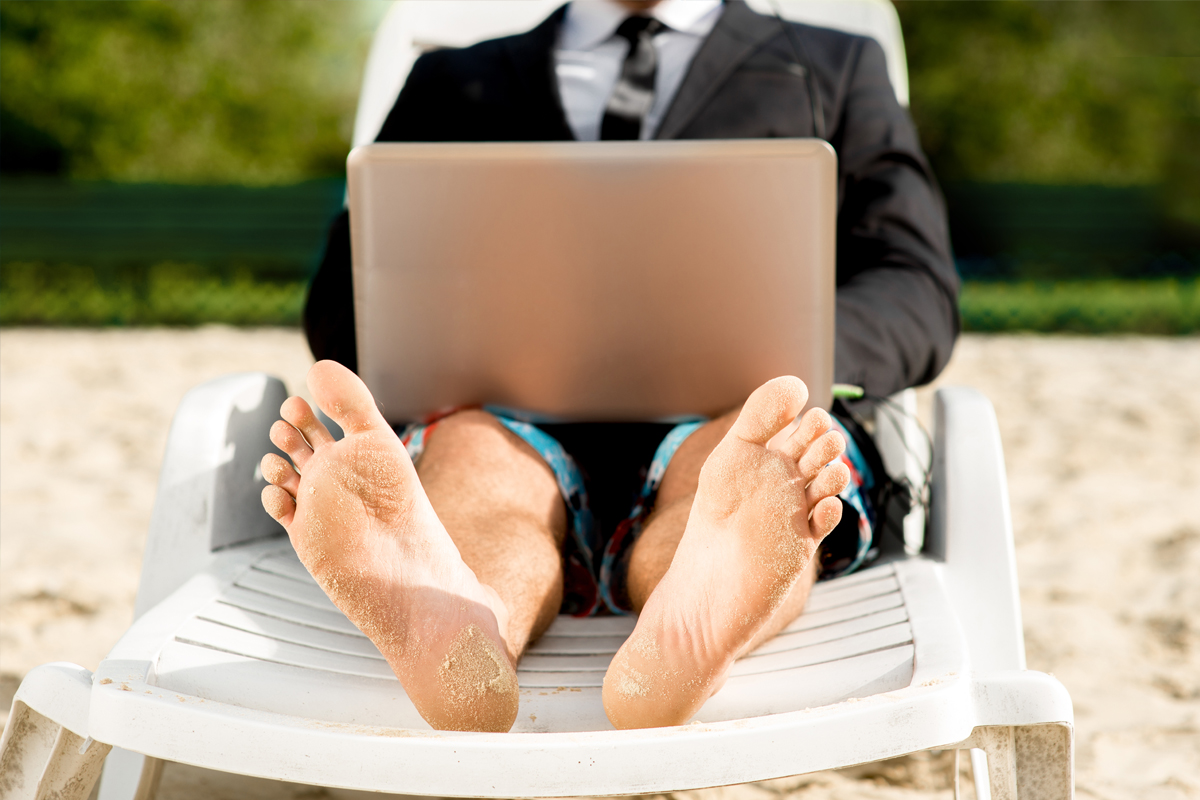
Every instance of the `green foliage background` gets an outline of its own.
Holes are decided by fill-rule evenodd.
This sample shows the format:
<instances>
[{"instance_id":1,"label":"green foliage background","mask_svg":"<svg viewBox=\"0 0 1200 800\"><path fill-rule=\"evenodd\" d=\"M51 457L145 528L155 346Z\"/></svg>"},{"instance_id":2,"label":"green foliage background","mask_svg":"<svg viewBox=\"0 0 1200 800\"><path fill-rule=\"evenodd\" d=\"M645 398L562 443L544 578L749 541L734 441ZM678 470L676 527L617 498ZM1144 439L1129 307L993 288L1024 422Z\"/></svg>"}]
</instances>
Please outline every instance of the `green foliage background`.
<instances>
[{"instance_id":1,"label":"green foliage background","mask_svg":"<svg viewBox=\"0 0 1200 800\"><path fill-rule=\"evenodd\" d=\"M1166 214L1179 223L1200 227L1200 2L1169 0L1022 1L896 0L905 36L914 120L941 181L1161 186Z\"/></svg>"},{"instance_id":2,"label":"green foliage background","mask_svg":"<svg viewBox=\"0 0 1200 800\"><path fill-rule=\"evenodd\" d=\"M93 0L0 0L0 99L6 148L32 138L63 155L61 173L74 178L152 182L281 183L341 173L361 70L371 32L388 4L380 0L127 0L118 3ZM941 180L1125 185L1168 184L1180 197L1176 210L1185 217L1200 215L1193 192L1200 177L1200 2L1171 0L896 0L907 47L913 115Z\"/></svg>"},{"instance_id":3,"label":"green foliage background","mask_svg":"<svg viewBox=\"0 0 1200 800\"><path fill-rule=\"evenodd\" d=\"M18 154L34 154L37 170L76 178L140 182L285 183L343 172L362 65L373 29L386 5L380 2L320 2L316 0L132 0L117 2L89 0L3 0L0 6L0 126L7 173L24 171L14 162Z\"/></svg>"}]
</instances>

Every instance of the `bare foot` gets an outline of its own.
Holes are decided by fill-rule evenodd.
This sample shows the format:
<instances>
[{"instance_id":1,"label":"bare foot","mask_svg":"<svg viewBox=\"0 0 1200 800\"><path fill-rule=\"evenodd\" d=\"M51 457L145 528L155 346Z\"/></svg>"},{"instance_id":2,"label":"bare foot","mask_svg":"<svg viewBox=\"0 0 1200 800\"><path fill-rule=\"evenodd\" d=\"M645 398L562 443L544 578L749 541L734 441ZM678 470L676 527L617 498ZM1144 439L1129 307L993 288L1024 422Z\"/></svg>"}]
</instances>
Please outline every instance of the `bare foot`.
<instances>
[{"instance_id":1,"label":"bare foot","mask_svg":"<svg viewBox=\"0 0 1200 800\"><path fill-rule=\"evenodd\" d=\"M808 390L798 378L786 377L767 382L750 396L733 426L704 464L685 530L670 567L645 604L633 633L615 656L604 681L603 700L608 717L618 729L685 724L722 683L730 667L786 597L798 577L813 560L818 544L839 522L842 508L836 496L849 480L848 470L840 463L824 468L843 451L845 443L825 412L815 408L806 414L796 430L781 441L769 441L798 415L807 400Z\"/></svg>"},{"instance_id":2,"label":"bare foot","mask_svg":"<svg viewBox=\"0 0 1200 800\"><path fill-rule=\"evenodd\" d=\"M285 527L298 556L339 609L379 648L419 711L435 729L507 732L516 718L519 694L513 660L502 634L509 622L503 602L491 588L481 584L464 562L430 504L405 449L377 409L367 388L356 375L335 362L321 361L310 369L307 383L318 404L345 431L345 438L336 442L303 399L291 396L281 407L281 419L271 429L271 440L291 457L292 463L272 453L264 457L261 470L271 484L263 490L262 501L268 512Z\"/></svg>"}]
</instances>

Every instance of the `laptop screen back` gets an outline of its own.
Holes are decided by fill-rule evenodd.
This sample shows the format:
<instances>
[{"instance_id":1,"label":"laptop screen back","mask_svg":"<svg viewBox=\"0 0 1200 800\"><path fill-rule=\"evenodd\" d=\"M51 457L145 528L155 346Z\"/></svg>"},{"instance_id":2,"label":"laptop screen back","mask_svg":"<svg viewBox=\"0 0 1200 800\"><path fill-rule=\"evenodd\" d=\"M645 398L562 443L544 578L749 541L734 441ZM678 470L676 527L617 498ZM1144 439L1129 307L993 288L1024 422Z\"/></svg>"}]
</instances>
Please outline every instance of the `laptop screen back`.
<instances>
[{"instance_id":1,"label":"laptop screen back","mask_svg":"<svg viewBox=\"0 0 1200 800\"><path fill-rule=\"evenodd\" d=\"M835 272L836 156L825 141L781 140L481 144L370 144L350 153L348 173L359 372L392 422L416 419L441 408L491 403L567 420L659 420L693 414L714 415L738 406L754 388L772 377L793 373L809 384L812 405L829 406L833 364Z\"/></svg>"}]
</instances>

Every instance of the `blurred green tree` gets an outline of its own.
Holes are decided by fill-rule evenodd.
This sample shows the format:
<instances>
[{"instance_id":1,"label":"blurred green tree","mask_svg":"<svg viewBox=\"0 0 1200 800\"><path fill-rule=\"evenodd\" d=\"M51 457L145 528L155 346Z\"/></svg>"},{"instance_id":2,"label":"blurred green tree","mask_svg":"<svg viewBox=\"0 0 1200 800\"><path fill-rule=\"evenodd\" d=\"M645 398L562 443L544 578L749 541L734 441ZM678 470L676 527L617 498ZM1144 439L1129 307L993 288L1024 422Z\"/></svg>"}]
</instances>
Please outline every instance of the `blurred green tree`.
<instances>
[{"instance_id":1,"label":"blurred green tree","mask_svg":"<svg viewBox=\"0 0 1200 800\"><path fill-rule=\"evenodd\" d=\"M127 2L0 0L0 158L5 172L27 171L130 181L273 183L341 173L358 81L368 36L386 4L378 0L328 4L306 0L132 0ZM907 44L915 117L936 170L945 180L1131 185L1169 184L1172 208L1187 218L1200 218L1200 2L1116 2L897 0Z\"/></svg>"},{"instance_id":2,"label":"blurred green tree","mask_svg":"<svg viewBox=\"0 0 1200 800\"><path fill-rule=\"evenodd\" d=\"M343 172L359 78L370 34L385 5L379 2L302 2L298 0L132 0L128 2L5 0L0 5L0 165L5 173L57 174L73 178L186 183L276 184Z\"/></svg>"},{"instance_id":3,"label":"blurred green tree","mask_svg":"<svg viewBox=\"0 0 1200 800\"><path fill-rule=\"evenodd\" d=\"M1168 214L1180 223L1200 227L1200 2L1077 2L1013 0L963 3L952 0L896 0L905 36L909 67L913 114L936 172L945 181L1162 186Z\"/></svg>"}]
</instances>

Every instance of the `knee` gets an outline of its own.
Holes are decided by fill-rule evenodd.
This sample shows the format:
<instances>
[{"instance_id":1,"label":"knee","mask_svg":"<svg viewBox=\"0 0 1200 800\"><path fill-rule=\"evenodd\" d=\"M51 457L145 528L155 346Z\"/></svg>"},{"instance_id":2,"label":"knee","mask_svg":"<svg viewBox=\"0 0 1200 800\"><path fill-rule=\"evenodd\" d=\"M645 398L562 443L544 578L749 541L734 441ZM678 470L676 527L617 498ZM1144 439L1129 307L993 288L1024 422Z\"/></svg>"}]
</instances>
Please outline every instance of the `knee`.
<instances>
[{"instance_id":1,"label":"knee","mask_svg":"<svg viewBox=\"0 0 1200 800\"><path fill-rule=\"evenodd\" d=\"M476 486L490 488L493 494L505 495L529 482L552 489L557 495L558 487L553 472L532 447L490 413L477 409L468 409L443 418L428 436L420 467L445 469L469 478Z\"/></svg>"},{"instance_id":2,"label":"knee","mask_svg":"<svg viewBox=\"0 0 1200 800\"><path fill-rule=\"evenodd\" d=\"M553 472L534 448L510 430L493 415L481 410L473 409L457 412L441 420L429 436L418 470L424 483L427 478L444 477L461 486L470 485L472 496L484 507L491 509L561 503L557 482Z\"/></svg>"},{"instance_id":3,"label":"knee","mask_svg":"<svg viewBox=\"0 0 1200 800\"><path fill-rule=\"evenodd\" d=\"M707 423L684 441L669 462L658 491L657 503L661 506L671 503L678 499L692 495L697 491L700 471L708 457L733 425L737 415L736 410Z\"/></svg>"},{"instance_id":4,"label":"knee","mask_svg":"<svg viewBox=\"0 0 1200 800\"><path fill-rule=\"evenodd\" d=\"M481 409L465 409L453 413L437 421L436 434L439 439L472 439L486 434L490 431L499 432L506 430L500 421L493 415Z\"/></svg>"},{"instance_id":5,"label":"knee","mask_svg":"<svg viewBox=\"0 0 1200 800\"><path fill-rule=\"evenodd\" d=\"M494 415L480 409L469 409L456 412L438 421L435 428L428 434L426 450L423 460L443 461L448 459L458 462L489 462L494 463L513 447L513 436Z\"/></svg>"}]
</instances>

